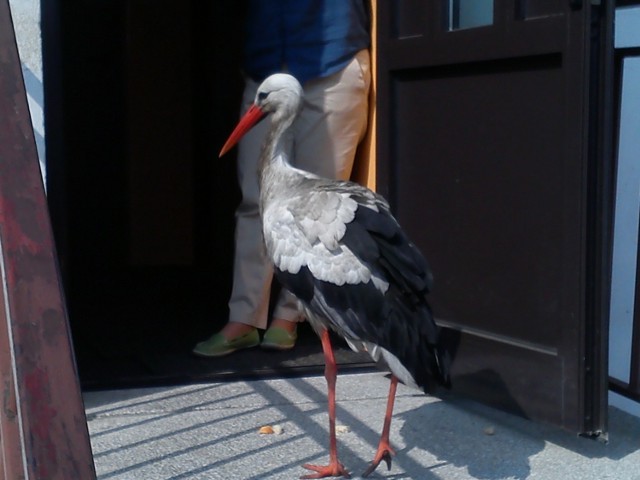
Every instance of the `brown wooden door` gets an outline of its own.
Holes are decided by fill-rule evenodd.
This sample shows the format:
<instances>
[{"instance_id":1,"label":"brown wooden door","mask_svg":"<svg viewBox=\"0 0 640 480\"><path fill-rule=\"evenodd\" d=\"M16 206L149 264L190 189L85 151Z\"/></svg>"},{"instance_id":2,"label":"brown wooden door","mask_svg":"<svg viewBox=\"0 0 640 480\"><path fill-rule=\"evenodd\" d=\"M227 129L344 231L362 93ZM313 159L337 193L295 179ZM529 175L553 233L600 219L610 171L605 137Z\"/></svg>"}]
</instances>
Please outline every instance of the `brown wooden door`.
<instances>
[{"instance_id":1,"label":"brown wooden door","mask_svg":"<svg viewBox=\"0 0 640 480\"><path fill-rule=\"evenodd\" d=\"M606 330L608 299L611 156L604 132L610 111L604 85L609 79L609 52L611 48L611 13L607 2L556 0L503 0L397 1L378 1L378 189L390 200L402 224L432 263L436 281L432 299L438 322L461 335L453 366L454 391L533 419L553 423L581 434L598 435L606 431Z\"/></svg>"}]
</instances>

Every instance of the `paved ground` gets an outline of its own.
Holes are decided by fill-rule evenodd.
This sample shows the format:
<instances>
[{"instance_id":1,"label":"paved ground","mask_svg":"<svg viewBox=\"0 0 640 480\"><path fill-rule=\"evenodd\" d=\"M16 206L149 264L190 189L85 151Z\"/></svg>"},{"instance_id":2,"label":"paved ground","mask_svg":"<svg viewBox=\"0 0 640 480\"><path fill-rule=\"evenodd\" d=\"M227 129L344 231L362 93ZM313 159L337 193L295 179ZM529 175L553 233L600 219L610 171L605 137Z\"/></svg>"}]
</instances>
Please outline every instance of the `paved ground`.
<instances>
[{"instance_id":1,"label":"paved ground","mask_svg":"<svg viewBox=\"0 0 640 480\"><path fill-rule=\"evenodd\" d=\"M85 400L98 479L281 479L298 478L306 472L300 465L305 462L327 462L327 440L326 388L322 377L203 384L189 386L85 393ZM390 472L383 466L369 478L437 480L442 479L510 479L565 480L605 479L628 480L640 479L640 420L614 408L610 411L610 442L606 444L584 439L455 398L442 399L425 396L400 385L392 429L392 441L398 453ZM388 382L382 373L340 375L338 386L338 424L349 428L338 436L340 458L356 479L365 468L376 448L385 406ZM284 429L280 435L262 435L257 432L263 425L278 425Z\"/></svg>"}]
</instances>

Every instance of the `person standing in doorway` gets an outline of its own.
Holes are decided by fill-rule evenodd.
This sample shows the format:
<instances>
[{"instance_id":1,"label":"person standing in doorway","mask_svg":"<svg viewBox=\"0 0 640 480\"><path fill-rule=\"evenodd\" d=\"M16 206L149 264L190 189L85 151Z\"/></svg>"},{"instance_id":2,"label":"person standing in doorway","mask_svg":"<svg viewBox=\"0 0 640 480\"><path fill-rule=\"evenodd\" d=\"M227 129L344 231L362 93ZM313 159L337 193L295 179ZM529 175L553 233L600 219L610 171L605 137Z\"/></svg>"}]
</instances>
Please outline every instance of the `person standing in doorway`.
<instances>
[{"instance_id":1,"label":"person standing in doorway","mask_svg":"<svg viewBox=\"0 0 640 480\"><path fill-rule=\"evenodd\" d=\"M249 0L245 37L244 71L246 79L242 102L242 113L253 103L259 85L267 76L279 72L286 72L296 77L304 89L304 107L295 124L293 162L297 167L328 178L346 179L350 177L357 147L367 131L368 98L371 79L369 49L370 41L368 8L365 0ZM238 178L243 198L236 211L235 249L232 293L229 302L229 318L225 326L205 341L198 343L193 350L194 355L216 357L260 345L264 348L283 350L293 348L297 338L297 323L303 319L295 298L286 291L282 291L273 310L272 320L261 341L259 331L266 329L273 270L264 252L262 241L262 224L259 214L257 165L267 126L264 122L249 132L238 145Z\"/></svg>"}]
</instances>

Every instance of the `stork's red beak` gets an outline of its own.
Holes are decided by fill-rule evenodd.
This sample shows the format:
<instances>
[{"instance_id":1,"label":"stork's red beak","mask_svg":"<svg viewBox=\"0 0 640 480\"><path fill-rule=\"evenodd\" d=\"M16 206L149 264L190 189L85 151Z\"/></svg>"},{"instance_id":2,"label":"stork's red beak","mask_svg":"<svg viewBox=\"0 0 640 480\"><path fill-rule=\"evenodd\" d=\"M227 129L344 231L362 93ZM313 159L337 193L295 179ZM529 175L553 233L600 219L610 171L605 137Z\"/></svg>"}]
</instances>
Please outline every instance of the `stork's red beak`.
<instances>
[{"instance_id":1,"label":"stork's red beak","mask_svg":"<svg viewBox=\"0 0 640 480\"><path fill-rule=\"evenodd\" d=\"M219 157L221 157L226 153L255 125L267 115L261 108L254 104L253 104L243 116L225 143L220 152Z\"/></svg>"}]
</instances>

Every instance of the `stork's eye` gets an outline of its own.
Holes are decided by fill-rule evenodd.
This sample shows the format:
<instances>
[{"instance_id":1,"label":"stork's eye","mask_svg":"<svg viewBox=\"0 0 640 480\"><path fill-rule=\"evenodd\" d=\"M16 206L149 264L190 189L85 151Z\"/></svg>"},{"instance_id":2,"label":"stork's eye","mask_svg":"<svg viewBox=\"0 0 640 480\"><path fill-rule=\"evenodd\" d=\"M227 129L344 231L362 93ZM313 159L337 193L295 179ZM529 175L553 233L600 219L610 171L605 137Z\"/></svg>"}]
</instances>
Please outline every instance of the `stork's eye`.
<instances>
[{"instance_id":1,"label":"stork's eye","mask_svg":"<svg viewBox=\"0 0 640 480\"><path fill-rule=\"evenodd\" d=\"M265 100L268 97L269 93L270 92L259 92L257 96L258 100L261 101Z\"/></svg>"}]
</instances>

